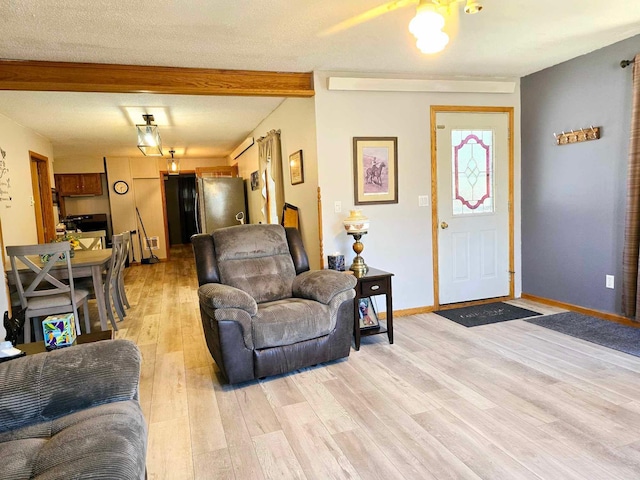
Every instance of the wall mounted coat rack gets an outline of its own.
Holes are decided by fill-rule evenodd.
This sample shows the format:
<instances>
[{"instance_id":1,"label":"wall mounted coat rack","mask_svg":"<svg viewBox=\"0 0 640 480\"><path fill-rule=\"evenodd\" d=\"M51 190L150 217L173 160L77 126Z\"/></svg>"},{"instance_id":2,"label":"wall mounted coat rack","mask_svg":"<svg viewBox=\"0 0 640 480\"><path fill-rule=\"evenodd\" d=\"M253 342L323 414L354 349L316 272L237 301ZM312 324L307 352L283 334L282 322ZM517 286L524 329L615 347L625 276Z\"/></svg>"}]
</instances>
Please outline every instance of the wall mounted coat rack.
<instances>
[{"instance_id":1,"label":"wall mounted coat rack","mask_svg":"<svg viewBox=\"0 0 640 480\"><path fill-rule=\"evenodd\" d=\"M563 132L559 134L554 133L554 137L556 140L557 145L563 145L593 140L596 140L600 138L600 131L601 127L595 127L591 126L587 128L583 128L579 130L568 132Z\"/></svg>"}]
</instances>

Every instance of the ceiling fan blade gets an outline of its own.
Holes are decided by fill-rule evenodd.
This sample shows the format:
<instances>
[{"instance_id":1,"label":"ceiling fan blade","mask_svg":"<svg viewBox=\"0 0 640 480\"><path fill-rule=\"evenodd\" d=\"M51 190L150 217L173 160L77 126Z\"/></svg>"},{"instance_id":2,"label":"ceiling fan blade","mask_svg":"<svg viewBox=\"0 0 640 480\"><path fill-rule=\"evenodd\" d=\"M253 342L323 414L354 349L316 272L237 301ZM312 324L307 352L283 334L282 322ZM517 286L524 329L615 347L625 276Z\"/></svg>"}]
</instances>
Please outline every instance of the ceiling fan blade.
<instances>
[{"instance_id":1,"label":"ceiling fan blade","mask_svg":"<svg viewBox=\"0 0 640 480\"><path fill-rule=\"evenodd\" d=\"M361 14L339 23L323 31L318 35L323 36L328 36L348 29L352 27L371 20L394 10L406 7L413 4L417 4L420 0L395 0L369 10Z\"/></svg>"}]
</instances>

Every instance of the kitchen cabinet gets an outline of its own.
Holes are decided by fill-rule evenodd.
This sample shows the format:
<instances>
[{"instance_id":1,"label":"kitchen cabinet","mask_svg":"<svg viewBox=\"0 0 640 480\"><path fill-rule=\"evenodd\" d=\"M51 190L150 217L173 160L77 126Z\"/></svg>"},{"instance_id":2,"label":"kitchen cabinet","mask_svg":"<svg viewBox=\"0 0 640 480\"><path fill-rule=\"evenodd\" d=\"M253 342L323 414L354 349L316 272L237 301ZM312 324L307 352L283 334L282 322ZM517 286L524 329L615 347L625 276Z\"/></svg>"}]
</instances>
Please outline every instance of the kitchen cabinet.
<instances>
[{"instance_id":1,"label":"kitchen cabinet","mask_svg":"<svg viewBox=\"0 0 640 480\"><path fill-rule=\"evenodd\" d=\"M103 193L101 175L98 173L89 173L87 174L56 174L55 176L56 190L60 196L68 196L83 195L87 196L94 195L102 195Z\"/></svg>"}]
</instances>

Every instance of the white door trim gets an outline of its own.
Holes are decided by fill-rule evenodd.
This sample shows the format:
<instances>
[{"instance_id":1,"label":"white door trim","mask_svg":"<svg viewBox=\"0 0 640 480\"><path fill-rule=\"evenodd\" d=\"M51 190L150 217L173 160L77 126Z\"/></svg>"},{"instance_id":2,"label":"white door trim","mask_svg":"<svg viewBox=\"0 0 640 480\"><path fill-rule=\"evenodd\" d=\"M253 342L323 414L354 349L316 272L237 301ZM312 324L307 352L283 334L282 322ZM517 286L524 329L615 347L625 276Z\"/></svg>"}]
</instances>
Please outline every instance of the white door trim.
<instances>
[{"instance_id":1,"label":"white door trim","mask_svg":"<svg viewBox=\"0 0 640 480\"><path fill-rule=\"evenodd\" d=\"M514 210L514 141L513 137L514 115L514 107L451 106L437 105L431 105L431 113L430 138L431 146L431 187L432 209L432 251L434 300L434 310L440 309L439 289L438 232L439 227L438 216L438 201L436 135L436 115L443 112L452 113L507 113L509 133L508 138L508 160L509 164L508 187L509 217L509 294L508 298L514 298ZM487 301L480 300L476 303L482 303Z\"/></svg>"}]
</instances>

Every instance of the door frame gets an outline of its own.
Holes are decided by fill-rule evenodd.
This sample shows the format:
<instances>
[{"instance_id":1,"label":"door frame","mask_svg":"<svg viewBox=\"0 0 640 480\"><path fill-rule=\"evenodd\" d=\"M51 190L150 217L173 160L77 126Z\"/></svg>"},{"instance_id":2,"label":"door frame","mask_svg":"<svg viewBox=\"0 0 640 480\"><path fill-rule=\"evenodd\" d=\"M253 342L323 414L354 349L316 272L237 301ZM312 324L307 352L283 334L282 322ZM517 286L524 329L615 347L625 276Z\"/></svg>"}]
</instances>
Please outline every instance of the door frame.
<instances>
[{"instance_id":1,"label":"door frame","mask_svg":"<svg viewBox=\"0 0 640 480\"><path fill-rule=\"evenodd\" d=\"M487 303L499 300L513 299L515 295L514 268L515 263L514 258L514 137L513 133L514 123L514 107L486 106L466 106L432 105L430 111L431 171L432 224L432 242L434 310L456 308L461 306ZM437 151L436 136L437 130L436 117L438 113L506 113L508 117L508 189L509 247L509 295L504 297L451 304L441 307L439 297L439 269L438 232L439 222L438 218Z\"/></svg>"},{"instance_id":2,"label":"door frame","mask_svg":"<svg viewBox=\"0 0 640 480\"><path fill-rule=\"evenodd\" d=\"M52 196L49 169L49 159L45 156L39 154L30 150L29 153L34 209L38 239L38 243L46 243L55 239L55 227Z\"/></svg>"}]
</instances>

